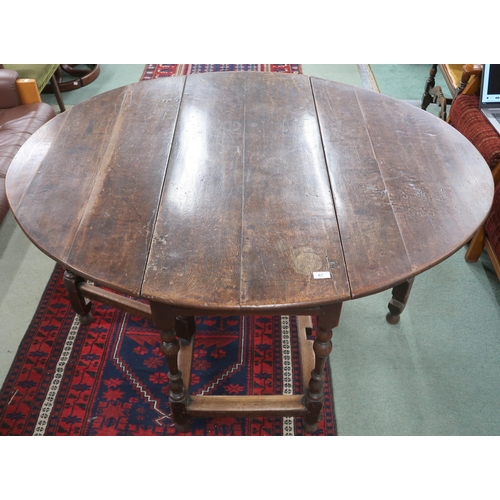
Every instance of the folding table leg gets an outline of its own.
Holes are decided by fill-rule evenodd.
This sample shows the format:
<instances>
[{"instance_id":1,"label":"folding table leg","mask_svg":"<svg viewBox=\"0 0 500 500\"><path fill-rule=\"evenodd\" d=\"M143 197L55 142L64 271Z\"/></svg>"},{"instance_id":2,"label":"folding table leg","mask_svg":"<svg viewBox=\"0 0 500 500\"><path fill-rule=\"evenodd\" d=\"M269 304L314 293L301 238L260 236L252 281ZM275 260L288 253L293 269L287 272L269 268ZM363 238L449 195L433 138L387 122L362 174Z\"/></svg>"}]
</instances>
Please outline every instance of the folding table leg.
<instances>
[{"instance_id":1,"label":"folding table leg","mask_svg":"<svg viewBox=\"0 0 500 500\"><path fill-rule=\"evenodd\" d=\"M308 386L305 392L306 413L303 419L303 425L306 432L314 432L318 427L324 402L325 365L332 348L332 329L339 325L342 303L332 305L322 308L321 314L317 316L317 328L316 337L313 344L313 349L315 356L315 363Z\"/></svg>"}]
</instances>

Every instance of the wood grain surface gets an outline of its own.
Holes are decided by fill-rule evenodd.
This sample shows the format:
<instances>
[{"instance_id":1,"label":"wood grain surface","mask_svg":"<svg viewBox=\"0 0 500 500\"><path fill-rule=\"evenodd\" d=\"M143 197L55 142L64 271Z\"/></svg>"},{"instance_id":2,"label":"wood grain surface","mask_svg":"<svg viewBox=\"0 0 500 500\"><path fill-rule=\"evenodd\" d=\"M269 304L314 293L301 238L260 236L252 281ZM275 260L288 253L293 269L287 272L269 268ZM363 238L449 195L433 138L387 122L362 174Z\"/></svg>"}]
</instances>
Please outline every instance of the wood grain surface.
<instances>
[{"instance_id":1,"label":"wood grain surface","mask_svg":"<svg viewBox=\"0 0 500 500\"><path fill-rule=\"evenodd\" d=\"M335 214L309 80L295 75L274 75L268 79L255 79L251 73L233 73L224 78L213 78L211 74L198 75L188 80L183 98L176 135L143 288L143 296L151 299L161 297L165 302L183 306L232 309L346 300L349 294ZM313 278L313 271L331 271L332 278L319 280Z\"/></svg>"},{"instance_id":2,"label":"wood grain surface","mask_svg":"<svg viewBox=\"0 0 500 500\"><path fill-rule=\"evenodd\" d=\"M7 178L7 193L16 219L34 244L69 270L117 291L178 307L235 312L270 311L293 307L326 305L388 289L440 262L461 247L484 221L492 202L493 184L489 168L474 147L447 123L413 106L367 90L307 76L270 73L235 72L203 74L141 82L96 96L53 119L30 138L11 164Z\"/></svg>"},{"instance_id":3,"label":"wood grain surface","mask_svg":"<svg viewBox=\"0 0 500 500\"><path fill-rule=\"evenodd\" d=\"M388 288L417 274L436 264L457 250L468 241L491 206L492 179L480 154L461 134L445 122L406 103L362 89L318 79L312 79L328 164L353 298Z\"/></svg>"}]
</instances>

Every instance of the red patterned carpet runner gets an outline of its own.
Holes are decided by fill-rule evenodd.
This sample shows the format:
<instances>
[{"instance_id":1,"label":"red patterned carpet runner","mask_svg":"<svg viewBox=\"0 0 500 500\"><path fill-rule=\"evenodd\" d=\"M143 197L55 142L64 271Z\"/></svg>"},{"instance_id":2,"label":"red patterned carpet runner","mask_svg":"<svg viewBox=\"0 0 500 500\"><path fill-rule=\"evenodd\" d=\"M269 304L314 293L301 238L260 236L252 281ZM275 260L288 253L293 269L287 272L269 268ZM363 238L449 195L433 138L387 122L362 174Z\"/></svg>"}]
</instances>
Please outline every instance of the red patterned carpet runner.
<instances>
[{"instance_id":1,"label":"red patterned carpet runner","mask_svg":"<svg viewBox=\"0 0 500 500\"><path fill-rule=\"evenodd\" d=\"M69 304L62 280L63 270L57 265L29 328L24 338L0 394L0 435L45 435L68 436L117 435L179 435L171 421L168 400L168 379L166 361L160 351L160 335L150 321L96 302L92 305L93 323L83 327ZM192 394L208 394L261 395L302 393L296 318L286 316L236 317L198 317L191 385ZM226 435L251 436L304 435L301 418L192 418L190 435ZM200 71L240 70L301 72L299 65L183 65L147 65L143 78L148 79ZM336 435L330 368L327 363L325 390L325 404L317 435Z\"/></svg>"},{"instance_id":2,"label":"red patterned carpet runner","mask_svg":"<svg viewBox=\"0 0 500 500\"><path fill-rule=\"evenodd\" d=\"M160 77L179 76L194 73L200 73L226 71L258 71L263 72L265 71L287 73L302 73L302 68L300 64L148 64L146 67L140 80L148 80Z\"/></svg>"},{"instance_id":3,"label":"red patterned carpet runner","mask_svg":"<svg viewBox=\"0 0 500 500\"><path fill-rule=\"evenodd\" d=\"M99 303L93 303L93 323L82 327L70 306L62 280L63 270L57 266L44 294L38 310L22 343L0 394L0 435L42 435L75 436L110 435L177 435L169 414L167 390L168 379L166 361L160 351L160 335L150 321ZM302 393L296 318L292 317L269 316L240 318L236 317L197 317L192 381L192 394L209 394L260 395ZM301 418L195 418L189 435L233 435L250 436L303 435ZM336 435L330 373L327 365L324 413L316 435Z\"/></svg>"}]
</instances>

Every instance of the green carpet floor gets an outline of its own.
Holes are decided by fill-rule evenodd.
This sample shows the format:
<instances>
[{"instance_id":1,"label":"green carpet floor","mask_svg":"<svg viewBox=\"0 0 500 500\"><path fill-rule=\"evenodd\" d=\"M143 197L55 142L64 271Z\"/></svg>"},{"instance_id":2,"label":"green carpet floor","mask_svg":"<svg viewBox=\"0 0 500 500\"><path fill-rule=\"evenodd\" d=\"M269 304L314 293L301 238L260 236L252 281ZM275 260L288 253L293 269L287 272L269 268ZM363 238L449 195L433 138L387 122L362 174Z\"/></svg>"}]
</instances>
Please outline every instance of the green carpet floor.
<instances>
[{"instance_id":1,"label":"green carpet floor","mask_svg":"<svg viewBox=\"0 0 500 500\"><path fill-rule=\"evenodd\" d=\"M425 83L428 76L431 65L413 64L415 65L405 65L401 64L385 65L376 64L371 66L379 87L381 93L398 99L407 100L420 100L425 88ZM451 97L449 90L440 71L439 70L435 78L436 84L441 86L445 95Z\"/></svg>"}]
</instances>

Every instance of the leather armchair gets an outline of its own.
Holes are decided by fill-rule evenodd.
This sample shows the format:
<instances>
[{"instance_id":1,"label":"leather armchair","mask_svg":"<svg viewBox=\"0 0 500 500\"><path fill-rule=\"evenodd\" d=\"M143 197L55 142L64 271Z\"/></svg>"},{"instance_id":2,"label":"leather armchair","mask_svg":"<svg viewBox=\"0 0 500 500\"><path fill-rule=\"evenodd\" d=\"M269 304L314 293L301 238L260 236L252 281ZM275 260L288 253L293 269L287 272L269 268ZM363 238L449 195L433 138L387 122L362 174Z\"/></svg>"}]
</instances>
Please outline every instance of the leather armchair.
<instances>
[{"instance_id":1,"label":"leather armchair","mask_svg":"<svg viewBox=\"0 0 500 500\"><path fill-rule=\"evenodd\" d=\"M12 70L0 69L0 224L2 223L9 209L5 188L5 178L10 164L19 149L30 136L44 124L54 117L56 113L50 105L40 102L22 104L20 94L17 87L18 73Z\"/></svg>"}]
</instances>

